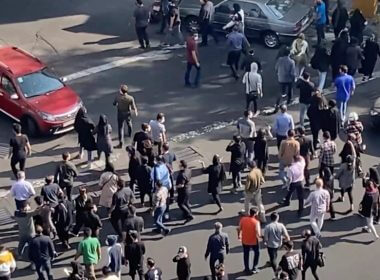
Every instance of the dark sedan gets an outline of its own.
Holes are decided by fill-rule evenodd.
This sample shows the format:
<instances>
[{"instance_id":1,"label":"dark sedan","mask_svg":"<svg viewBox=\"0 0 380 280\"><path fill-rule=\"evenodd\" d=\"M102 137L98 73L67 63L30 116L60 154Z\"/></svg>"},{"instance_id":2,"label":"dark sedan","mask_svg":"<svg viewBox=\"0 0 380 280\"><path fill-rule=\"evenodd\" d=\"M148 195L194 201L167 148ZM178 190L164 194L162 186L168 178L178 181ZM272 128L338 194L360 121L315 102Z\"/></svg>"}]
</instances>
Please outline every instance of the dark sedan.
<instances>
[{"instance_id":1,"label":"dark sedan","mask_svg":"<svg viewBox=\"0 0 380 280\"><path fill-rule=\"evenodd\" d=\"M313 21L313 9L309 6L297 3L293 0L225 0L223 1L217 0L212 2L214 2L215 8L215 12L213 20L213 25L216 31L225 32L222 27L230 21L230 16L233 10L233 4L238 3L245 13L245 35L249 38L258 39L262 40L267 47L272 48L278 47L282 43L287 43L291 41L307 28ZM182 0L180 3L180 13L186 28L196 27L198 23L198 17L200 6L199 0Z\"/></svg>"}]
</instances>

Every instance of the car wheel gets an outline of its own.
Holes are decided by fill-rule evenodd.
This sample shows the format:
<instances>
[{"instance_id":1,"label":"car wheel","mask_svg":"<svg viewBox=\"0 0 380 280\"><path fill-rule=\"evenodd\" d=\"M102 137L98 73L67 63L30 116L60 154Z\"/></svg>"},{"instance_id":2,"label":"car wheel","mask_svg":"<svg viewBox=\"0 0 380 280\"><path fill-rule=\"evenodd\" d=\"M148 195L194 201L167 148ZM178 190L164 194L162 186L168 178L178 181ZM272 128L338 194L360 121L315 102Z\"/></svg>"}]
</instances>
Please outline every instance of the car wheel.
<instances>
[{"instance_id":1,"label":"car wheel","mask_svg":"<svg viewBox=\"0 0 380 280\"><path fill-rule=\"evenodd\" d=\"M265 32L263 36L263 40L266 47L270 48L274 48L278 47L280 43L279 40L278 35L273 32Z\"/></svg>"},{"instance_id":2,"label":"car wheel","mask_svg":"<svg viewBox=\"0 0 380 280\"><path fill-rule=\"evenodd\" d=\"M200 26L198 20L198 18L194 16L188 16L190 17L186 17L184 21L184 25L186 29L186 31L197 30L195 31L200 32Z\"/></svg>"},{"instance_id":3,"label":"car wheel","mask_svg":"<svg viewBox=\"0 0 380 280\"><path fill-rule=\"evenodd\" d=\"M31 137L35 137L39 135L39 130L38 126L36 122L33 118L29 117L24 117L21 121L22 128L25 134L26 134Z\"/></svg>"}]
</instances>

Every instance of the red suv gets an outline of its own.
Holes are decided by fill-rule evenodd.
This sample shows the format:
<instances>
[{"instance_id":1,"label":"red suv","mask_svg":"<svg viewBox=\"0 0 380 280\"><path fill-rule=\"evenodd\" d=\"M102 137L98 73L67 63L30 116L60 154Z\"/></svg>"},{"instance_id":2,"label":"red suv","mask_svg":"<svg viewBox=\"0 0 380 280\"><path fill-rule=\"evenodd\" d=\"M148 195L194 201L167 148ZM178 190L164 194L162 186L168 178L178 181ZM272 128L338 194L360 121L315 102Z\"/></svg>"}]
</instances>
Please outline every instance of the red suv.
<instances>
[{"instance_id":1,"label":"red suv","mask_svg":"<svg viewBox=\"0 0 380 280\"><path fill-rule=\"evenodd\" d=\"M75 92L51 72L44 63L32 55L16 47L2 47L0 50L0 111L15 120L21 123L23 129L28 135L33 136L40 134L58 134L66 132L73 129L74 120L77 112L82 105L81 100Z\"/></svg>"}]
</instances>

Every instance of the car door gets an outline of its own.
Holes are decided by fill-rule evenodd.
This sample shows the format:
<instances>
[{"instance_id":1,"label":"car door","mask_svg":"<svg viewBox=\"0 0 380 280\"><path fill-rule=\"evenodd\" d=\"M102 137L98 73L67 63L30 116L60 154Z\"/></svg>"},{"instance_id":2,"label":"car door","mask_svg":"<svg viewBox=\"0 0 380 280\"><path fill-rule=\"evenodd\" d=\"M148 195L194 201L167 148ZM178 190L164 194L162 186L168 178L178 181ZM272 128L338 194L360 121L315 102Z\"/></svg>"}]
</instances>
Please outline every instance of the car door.
<instances>
[{"instance_id":1,"label":"car door","mask_svg":"<svg viewBox=\"0 0 380 280\"><path fill-rule=\"evenodd\" d=\"M12 118L18 121L22 114L22 108L20 103L21 99L12 80L9 76L4 73L0 73L0 110L7 115Z\"/></svg>"},{"instance_id":2,"label":"car door","mask_svg":"<svg viewBox=\"0 0 380 280\"><path fill-rule=\"evenodd\" d=\"M215 6L215 10L213 20L213 25L214 29L218 31L223 31L222 27L227 24L230 20L230 16L233 12L233 10L232 6L233 2L226 0L228 1L224 1L219 4Z\"/></svg>"},{"instance_id":3,"label":"car door","mask_svg":"<svg viewBox=\"0 0 380 280\"><path fill-rule=\"evenodd\" d=\"M233 3L238 3L243 10L244 11L245 19L245 35L250 38L260 38L262 31L267 30L268 28L268 20L267 18L261 9L257 4L250 2L241 1L237 1Z\"/></svg>"}]
</instances>

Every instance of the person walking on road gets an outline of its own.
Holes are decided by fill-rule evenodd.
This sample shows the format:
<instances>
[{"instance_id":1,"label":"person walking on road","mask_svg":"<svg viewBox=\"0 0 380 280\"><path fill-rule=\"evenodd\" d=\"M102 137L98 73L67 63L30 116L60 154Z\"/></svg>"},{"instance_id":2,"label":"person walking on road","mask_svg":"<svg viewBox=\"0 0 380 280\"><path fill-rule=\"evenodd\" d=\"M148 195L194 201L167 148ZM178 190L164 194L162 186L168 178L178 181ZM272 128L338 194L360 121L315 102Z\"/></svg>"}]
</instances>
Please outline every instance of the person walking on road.
<instances>
[{"instance_id":1,"label":"person walking on road","mask_svg":"<svg viewBox=\"0 0 380 280\"><path fill-rule=\"evenodd\" d=\"M325 38L326 17L326 7L325 3L321 0L316 0L315 13L316 11L316 23L317 41L317 45L321 45L320 44Z\"/></svg>"},{"instance_id":2,"label":"person walking on road","mask_svg":"<svg viewBox=\"0 0 380 280\"><path fill-rule=\"evenodd\" d=\"M127 218L125 220L123 226L123 238L125 235L125 243L131 243L132 241L130 234L133 231L137 232L137 236L138 240L141 240L141 235L144 230L144 219L141 217L136 215L136 209L133 205L129 205L129 214Z\"/></svg>"},{"instance_id":3,"label":"person walking on road","mask_svg":"<svg viewBox=\"0 0 380 280\"><path fill-rule=\"evenodd\" d=\"M51 267L51 261L58 255L55 251L54 245L51 239L47 236L42 234L43 230L41 226L36 226L36 235L31 241L29 245L29 256L30 260L34 263L39 280L43 280L47 279L49 280L53 280L52 268ZM45 276L44 271L46 272L47 278Z\"/></svg>"},{"instance_id":4,"label":"person walking on road","mask_svg":"<svg viewBox=\"0 0 380 280\"><path fill-rule=\"evenodd\" d=\"M138 113L134 98L134 97L128 94L128 85L121 85L119 92L115 99L113 103L114 106L117 106L117 110L118 132L119 144L114 148L122 148L124 141L124 124L127 123L128 132L127 136L131 138L132 132L132 112L134 112L136 117L138 116Z\"/></svg>"},{"instance_id":5,"label":"person walking on road","mask_svg":"<svg viewBox=\"0 0 380 280\"><path fill-rule=\"evenodd\" d=\"M257 214L258 212L257 208L254 207L249 210L249 216L243 216L240 221L239 225L238 234L238 239L242 241L244 260L244 272L248 275L255 274L259 272L257 267L259 260L260 252L260 248L259 244L261 235L261 231L260 222L257 218ZM250 267L249 262L249 257L251 249L254 251L253 267L251 271Z\"/></svg>"},{"instance_id":6,"label":"person walking on road","mask_svg":"<svg viewBox=\"0 0 380 280\"><path fill-rule=\"evenodd\" d=\"M70 161L71 157L69 152L63 152L62 157L63 161L59 164L57 165L54 177L54 182L58 184L62 190L66 190L66 194L69 201L71 201L71 192L74 184L74 180L78 175L79 174L77 170L75 165L71 162Z\"/></svg>"},{"instance_id":7,"label":"person walking on road","mask_svg":"<svg viewBox=\"0 0 380 280\"><path fill-rule=\"evenodd\" d=\"M263 97L262 82L262 77L258 72L258 67L257 63L253 62L252 63L250 67L250 72L247 72L244 74L242 82L245 84L246 102L246 111L250 110L250 105L252 101L253 103L253 110L254 116L252 117L256 117L259 113L257 103L257 99Z\"/></svg>"},{"instance_id":8,"label":"person walking on road","mask_svg":"<svg viewBox=\"0 0 380 280\"><path fill-rule=\"evenodd\" d=\"M326 44L323 40L317 47L314 55L311 60L311 62L312 68L318 70L319 82L318 87L317 87L322 93L325 86L326 78L329 70L330 64L330 56L328 52L326 46Z\"/></svg>"},{"instance_id":9,"label":"person walking on road","mask_svg":"<svg viewBox=\"0 0 380 280\"><path fill-rule=\"evenodd\" d=\"M100 159L102 151L105 155L105 159L106 165L110 162L110 156L112 152L112 128L108 121L107 116L103 114L101 114L99 118L99 120L98 124L95 129L95 134L96 132L97 136L98 159Z\"/></svg>"},{"instance_id":10,"label":"person walking on road","mask_svg":"<svg viewBox=\"0 0 380 280\"><path fill-rule=\"evenodd\" d=\"M288 279L291 280L296 280L300 271L302 270L302 257L300 253L294 251L294 245L293 241L287 241L285 242L284 243L284 247L286 251L286 252L282 257L279 266L282 270L282 271L287 273L288 275Z\"/></svg>"},{"instance_id":11,"label":"person walking on road","mask_svg":"<svg viewBox=\"0 0 380 280\"><path fill-rule=\"evenodd\" d=\"M346 158L345 162L341 164L340 168L337 173L336 172L335 178L339 180L339 186L341 190L341 195L338 201L343 202L344 200L344 194L347 193L349 198L350 206L348 212L352 212L354 210L353 197L353 193L352 195L355 179L355 168L354 159L352 156L348 155Z\"/></svg>"},{"instance_id":12,"label":"person walking on road","mask_svg":"<svg viewBox=\"0 0 380 280\"><path fill-rule=\"evenodd\" d=\"M220 222L216 222L214 225L215 232L209 237L206 249L205 255L205 259L209 258L209 264L212 277L212 280L216 280L216 273L215 269L216 263L223 264L226 256L230 252L229 243L229 238L227 234L222 231L223 226Z\"/></svg>"},{"instance_id":13,"label":"person walking on road","mask_svg":"<svg viewBox=\"0 0 380 280\"><path fill-rule=\"evenodd\" d=\"M25 180L25 172L23 171L18 171L16 175L17 175L17 181L12 184L10 191L11 196L14 198L17 211L18 210L23 209L25 206L29 204L28 202L31 197L35 196L36 193L32 184L29 182Z\"/></svg>"},{"instance_id":14,"label":"person walking on road","mask_svg":"<svg viewBox=\"0 0 380 280\"><path fill-rule=\"evenodd\" d=\"M343 65L342 64L339 68L339 76L335 79L336 93L336 100L338 109L340 113L340 119L342 128L347 117L346 116L347 104L350 98L354 93L355 89L355 82L352 76L348 74L348 70L347 66Z\"/></svg>"},{"instance_id":15,"label":"person walking on road","mask_svg":"<svg viewBox=\"0 0 380 280\"><path fill-rule=\"evenodd\" d=\"M255 124L252 119L253 115L251 111L246 110L244 113L243 117L239 118L237 122L237 126L238 132L246 148L245 159L245 165L249 164L248 163L253 161L254 157L254 144L254 139L256 136L256 129Z\"/></svg>"},{"instance_id":16,"label":"person walking on road","mask_svg":"<svg viewBox=\"0 0 380 280\"><path fill-rule=\"evenodd\" d=\"M207 190L209 194L211 194L214 201L217 205L219 208L219 212L223 211L223 207L222 207L219 195L222 190L222 182L226 180L226 176L223 164L221 162L219 155L214 155L212 160L212 164L210 165L206 168L205 163L202 161L200 162L202 166L202 171L204 174L208 174L208 188Z\"/></svg>"},{"instance_id":17,"label":"person walking on road","mask_svg":"<svg viewBox=\"0 0 380 280\"><path fill-rule=\"evenodd\" d=\"M154 195L154 222L156 227L155 231L161 233L163 233L165 236L170 233L171 230L164 225L163 222L164 215L167 208L168 192L168 188L164 186L160 180L159 180L155 182L156 190L155 194Z\"/></svg>"},{"instance_id":18,"label":"person walking on road","mask_svg":"<svg viewBox=\"0 0 380 280\"><path fill-rule=\"evenodd\" d=\"M81 107L78 111L74 123L74 129L78 134L79 152L77 158L82 159L83 155L83 150L86 150L88 158L87 162L90 168L91 167L92 157L92 151L97 150L97 147L94 135L93 133L95 128L95 125L91 118L88 116L87 111L85 107Z\"/></svg>"},{"instance_id":19,"label":"person walking on road","mask_svg":"<svg viewBox=\"0 0 380 280\"><path fill-rule=\"evenodd\" d=\"M325 213L329 211L330 200L330 196L328 191L323 188L323 180L319 178L315 181L316 186L316 190L311 193L305 201L305 205L311 204L310 219L311 226L317 238L321 237L321 230L323 225Z\"/></svg>"},{"instance_id":20,"label":"person walking on road","mask_svg":"<svg viewBox=\"0 0 380 280\"><path fill-rule=\"evenodd\" d=\"M201 70L200 65L198 50L197 42L198 38L198 34L195 30L191 30L189 35L186 40L186 49L187 65L185 75L185 87L199 87L200 75ZM190 81L190 79L191 71L194 66L196 70L196 73L193 85Z\"/></svg>"},{"instance_id":21,"label":"person walking on road","mask_svg":"<svg viewBox=\"0 0 380 280\"><path fill-rule=\"evenodd\" d=\"M311 161L314 157L314 148L311 139L305 135L305 130L302 126L297 128L298 135L297 140L300 144L300 156L302 156L305 162L304 173L305 183L305 187L309 187L310 185L310 180L309 165Z\"/></svg>"},{"instance_id":22,"label":"person walking on road","mask_svg":"<svg viewBox=\"0 0 380 280\"><path fill-rule=\"evenodd\" d=\"M130 145L126 146L126 150L128 157L129 161L128 168L128 174L130 178L129 186L133 193L135 193L135 185L137 185L138 173L139 169L141 165L141 161L134 147Z\"/></svg>"},{"instance_id":23,"label":"person walking on road","mask_svg":"<svg viewBox=\"0 0 380 280\"><path fill-rule=\"evenodd\" d=\"M166 188L169 195L170 193L174 186L172 181L169 169L164 160L164 157L161 155L156 157L155 165L153 167L151 173L151 177L153 184L154 188L156 186L157 182L161 182L162 186ZM167 200L167 202L165 206L165 219L168 220L170 219L169 215L170 199L168 195Z\"/></svg>"},{"instance_id":24,"label":"person walking on road","mask_svg":"<svg viewBox=\"0 0 380 280\"><path fill-rule=\"evenodd\" d=\"M248 51L241 64L240 69L245 71L246 73L251 71L251 65L253 62L257 64L257 68L258 68L257 72L260 73L262 72L262 65L261 61L255 54L255 52L253 48L250 48Z\"/></svg>"},{"instance_id":25,"label":"person walking on road","mask_svg":"<svg viewBox=\"0 0 380 280\"><path fill-rule=\"evenodd\" d=\"M331 170L327 167L325 167L322 171L320 176L323 181L323 187L329 192L330 198L330 203L329 207L330 215L330 220L333 221L335 220L335 213L333 204L334 196L334 176L331 172Z\"/></svg>"},{"instance_id":26,"label":"person walking on road","mask_svg":"<svg viewBox=\"0 0 380 280\"><path fill-rule=\"evenodd\" d=\"M277 98L276 103L276 108L278 109L280 102L283 98L287 97L287 104L290 104L292 102L293 94L293 84L296 78L296 73L295 64L294 60L290 56L290 52L289 48L286 48L278 59L275 65L275 69L280 87L281 95Z\"/></svg>"},{"instance_id":27,"label":"person walking on road","mask_svg":"<svg viewBox=\"0 0 380 280\"><path fill-rule=\"evenodd\" d=\"M319 280L319 278L317 274L318 262L320 251L322 249L322 245L318 238L316 236L312 236L311 231L307 229L303 233L304 240L302 242L302 246L301 248L303 264L302 271L302 280L306 280L306 272L309 267L310 267L315 280Z\"/></svg>"},{"instance_id":28,"label":"person walking on road","mask_svg":"<svg viewBox=\"0 0 380 280\"><path fill-rule=\"evenodd\" d=\"M237 81L239 78L238 72L239 68L239 64L241 53L245 46L249 46L249 42L248 42L246 37L240 32L239 31L239 27L235 24L232 29L232 32L227 35L227 45L228 49L227 64L230 67L232 75Z\"/></svg>"},{"instance_id":29,"label":"person walking on road","mask_svg":"<svg viewBox=\"0 0 380 280\"><path fill-rule=\"evenodd\" d=\"M337 148L335 142L331 140L329 131L325 131L324 133L323 131L323 142L321 146L320 156L319 157L320 161L319 172L321 177L321 170L323 170L327 166L330 170L333 175L334 173L334 163L335 165L334 155L336 154Z\"/></svg>"},{"instance_id":30,"label":"person walking on road","mask_svg":"<svg viewBox=\"0 0 380 280\"><path fill-rule=\"evenodd\" d=\"M363 41L363 33L365 28L368 23L359 8L357 8L353 11L352 15L349 20L350 24L350 34L351 38L356 38L357 40L360 45Z\"/></svg>"},{"instance_id":31,"label":"person walking on road","mask_svg":"<svg viewBox=\"0 0 380 280\"><path fill-rule=\"evenodd\" d=\"M10 145L9 154L11 168L14 175L17 179L17 174L18 170L16 166L19 163L19 170L25 171L26 158L31 155L32 152L30 143L27 135L21 133L22 129L21 125L17 123L12 124L12 128L14 135L10 140L9 145Z\"/></svg>"},{"instance_id":32,"label":"person walking on road","mask_svg":"<svg viewBox=\"0 0 380 280\"><path fill-rule=\"evenodd\" d=\"M38 210L31 210L29 205L27 202L22 208L15 210L14 215L14 219L18 226L18 245L17 252L18 258L24 260L29 261L29 256L25 255L27 245L35 235L35 229L34 216L38 215Z\"/></svg>"},{"instance_id":33,"label":"person walking on road","mask_svg":"<svg viewBox=\"0 0 380 280\"><path fill-rule=\"evenodd\" d=\"M365 188L365 192L362 200L360 204L361 208L360 207L359 212L366 220L366 226L361 229L364 232L373 233L375 240L379 239L379 235L378 235L373 223L374 217L378 216L379 208L379 194L378 185L376 185L374 181L367 177L363 179L363 187Z\"/></svg>"},{"instance_id":34,"label":"person walking on road","mask_svg":"<svg viewBox=\"0 0 380 280\"><path fill-rule=\"evenodd\" d=\"M183 216L187 222L194 219L193 215L192 214L190 205L189 200L189 198L191 190L191 170L187 168L187 163L185 160L181 160L179 164L180 171L179 172L177 176L176 183L176 187L178 195L177 199L178 207L182 210Z\"/></svg>"},{"instance_id":35,"label":"person walking on road","mask_svg":"<svg viewBox=\"0 0 380 280\"><path fill-rule=\"evenodd\" d=\"M75 225L71 233L75 235L73 236L77 236L78 234L85 222L85 218L86 206L92 203L92 198L87 194L87 190L85 186L81 186L80 188L79 186L79 194L76 198L74 203L76 212L75 219Z\"/></svg>"},{"instance_id":36,"label":"person walking on road","mask_svg":"<svg viewBox=\"0 0 380 280\"><path fill-rule=\"evenodd\" d=\"M345 65L346 53L347 48L350 40L349 34L347 29L345 28L340 32L338 37L334 42L331 49L331 53L330 57L332 69L332 80L334 84L334 82L336 78L339 74L339 69L340 65Z\"/></svg>"},{"instance_id":37,"label":"person walking on road","mask_svg":"<svg viewBox=\"0 0 380 280\"><path fill-rule=\"evenodd\" d=\"M289 185L289 189L287 194L283 202L284 206L289 206L291 199L292 195L296 190L297 196L299 202L298 211L298 215L301 216L303 211L304 205L304 187L303 185L304 177L305 159L300 155L294 156L294 160L289 167L287 171L287 184Z\"/></svg>"},{"instance_id":38,"label":"person walking on road","mask_svg":"<svg viewBox=\"0 0 380 280\"><path fill-rule=\"evenodd\" d=\"M160 10L162 14L161 21L160 30L156 33L160 34L164 34L164 32L169 22L169 1L167 0L161 0L160 3Z\"/></svg>"},{"instance_id":39,"label":"person walking on road","mask_svg":"<svg viewBox=\"0 0 380 280\"><path fill-rule=\"evenodd\" d=\"M146 252L145 244L141 241L139 241L139 239L138 235L136 231L133 231L129 232L129 237L132 241L131 243L127 243L125 247L125 259L129 265L129 276L130 274L132 280L134 280L136 275L137 273L138 275L139 280L143 280L144 270L143 264L144 258L144 256Z\"/></svg>"},{"instance_id":40,"label":"person walking on road","mask_svg":"<svg viewBox=\"0 0 380 280\"><path fill-rule=\"evenodd\" d=\"M364 60L363 58L362 65L362 70L361 68L359 72L361 72L363 75L362 81L369 80L373 79L373 71L376 65L377 59L379 55L380 57L380 47L376 40L376 38L375 34L372 34L371 37L366 40L365 45L363 52Z\"/></svg>"},{"instance_id":41,"label":"person walking on road","mask_svg":"<svg viewBox=\"0 0 380 280\"><path fill-rule=\"evenodd\" d=\"M139 167L137 180L138 186L140 193L140 198L142 207L144 207L145 200L145 196L148 195L149 201L149 206L152 210L153 204L153 181L151 177L152 169L148 164L148 158L144 156L142 157L141 158L141 164Z\"/></svg>"},{"instance_id":42,"label":"person walking on road","mask_svg":"<svg viewBox=\"0 0 380 280\"><path fill-rule=\"evenodd\" d=\"M59 240L61 241L63 247L67 250L71 248L69 244L69 231L74 221L74 208L72 202L66 199L64 193L61 192L58 196L58 205L54 208L53 219Z\"/></svg>"},{"instance_id":43,"label":"person walking on road","mask_svg":"<svg viewBox=\"0 0 380 280\"><path fill-rule=\"evenodd\" d=\"M43 197L44 201L49 203L52 208L53 206L53 208L58 205L58 201L59 201L58 197L61 192L62 194L62 191L59 185L55 183L54 182L54 176L49 175L45 177L45 184L41 189L40 195Z\"/></svg>"},{"instance_id":44,"label":"person walking on road","mask_svg":"<svg viewBox=\"0 0 380 280\"><path fill-rule=\"evenodd\" d=\"M92 233L90 228L85 228L83 232L84 233L84 237L82 241L80 241L77 252L74 258L76 261L82 254L83 258L83 262L85 267L85 276L90 280L96 280L95 271L95 267L98 263L101 258L101 246L99 240L95 237L91 237Z\"/></svg>"},{"instance_id":45,"label":"person walking on road","mask_svg":"<svg viewBox=\"0 0 380 280\"><path fill-rule=\"evenodd\" d=\"M226 151L231 153L230 168L230 170L228 170L232 173L233 189L232 193L234 193L238 192L236 191L241 188L241 172L244 168L245 164L245 160L244 156L246 152L246 148L244 143L241 141L241 137L237 135L235 135L232 140L228 145L226 149Z\"/></svg>"},{"instance_id":46,"label":"person walking on road","mask_svg":"<svg viewBox=\"0 0 380 280\"><path fill-rule=\"evenodd\" d=\"M155 260L152 258L148 257L146 263L148 269L146 273L145 274L145 280L162 280L162 270L158 267L155 266Z\"/></svg>"},{"instance_id":47,"label":"person walking on road","mask_svg":"<svg viewBox=\"0 0 380 280\"><path fill-rule=\"evenodd\" d=\"M246 181L244 195L244 212L248 215L250 207L250 203L259 209L259 215L263 214L265 219L265 213L261 213L264 206L263 207L262 202L261 185L265 183L265 180L261 170L257 167L255 162L251 162L249 165L251 169L246 178Z\"/></svg>"},{"instance_id":48,"label":"person walking on road","mask_svg":"<svg viewBox=\"0 0 380 280\"><path fill-rule=\"evenodd\" d=\"M334 31L335 39L337 39L341 31L345 28L346 28L347 22L349 18L348 12L346 8L342 2L344 2L342 0L338 0L336 9L333 12L331 22L333 26Z\"/></svg>"},{"instance_id":49,"label":"person walking on road","mask_svg":"<svg viewBox=\"0 0 380 280\"><path fill-rule=\"evenodd\" d=\"M322 128L323 128L324 124L325 113L327 108L327 103L325 98L319 90L317 89L312 96L310 100L310 105L307 111L307 115L309 119L311 132L313 137L313 145L314 149L318 149L319 137L319 133Z\"/></svg>"},{"instance_id":50,"label":"person walking on road","mask_svg":"<svg viewBox=\"0 0 380 280\"><path fill-rule=\"evenodd\" d=\"M269 159L269 147L267 139L267 135L271 140L273 137L270 131L270 126L267 127L269 128L265 129L262 128L258 130L257 135L254 142L254 161L255 161L258 168L262 171L263 175L265 175L267 167L267 163Z\"/></svg>"},{"instance_id":51,"label":"person walking on road","mask_svg":"<svg viewBox=\"0 0 380 280\"><path fill-rule=\"evenodd\" d=\"M314 85L310 80L310 74L307 72L303 72L301 76L297 81L296 84L296 88L298 88L300 92L299 103L299 109L300 107L299 115L300 113L299 122L300 126L304 127L304 124L305 116L310 105L311 101L312 94L314 91Z\"/></svg>"},{"instance_id":52,"label":"person walking on road","mask_svg":"<svg viewBox=\"0 0 380 280\"><path fill-rule=\"evenodd\" d=\"M190 280L191 274L191 264L189 256L187 252L187 248L184 246L180 246L177 255L173 257L173 262L177 263L177 267L176 271L178 280Z\"/></svg>"},{"instance_id":53,"label":"person walking on road","mask_svg":"<svg viewBox=\"0 0 380 280\"><path fill-rule=\"evenodd\" d=\"M165 115L162 113L158 113L156 119L157 120L150 120L149 124L151 128L151 133L153 141L154 146L157 146L158 150L158 155L162 155L162 145L167 142L166 131L165 125L164 125L166 118L165 120Z\"/></svg>"},{"instance_id":54,"label":"person walking on road","mask_svg":"<svg viewBox=\"0 0 380 280\"><path fill-rule=\"evenodd\" d=\"M142 123L141 127L141 131L135 133L134 138L133 136L132 146L139 152L141 156L148 156L148 152L146 148L146 146L151 146L153 142L151 136L151 128L149 124L147 123Z\"/></svg>"},{"instance_id":55,"label":"person walking on road","mask_svg":"<svg viewBox=\"0 0 380 280\"><path fill-rule=\"evenodd\" d=\"M184 41L183 36L181 32L181 23L180 12L177 1L175 0L171 0L169 3L169 31L166 35L164 41L163 46L175 46L184 45Z\"/></svg>"},{"instance_id":56,"label":"person walking on road","mask_svg":"<svg viewBox=\"0 0 380 280\"><path fill-rule=\"evenodd\" d=\"M0 279L3 280L10 280L11 278L11 274L15 271L16 267L16 262L13 255L11 251L7 249L4 245L0 245Z\"/></svg>"},{"instance_id":57,"label":"person walking on road","mask_svg":"<svg viewBox=\"0 0 380 280\"><path fill-rule=\"evenodd\" d=\"M105 170L100 177L98 185L100 187L101 191L99 202L99 205L103 207L107 210L107 214L108 213L110 208L111 208L113 195L117 192L118 188L118 184L119 176L116 174L114 166L112 163L106 163Z\"/></svg>"},{"instance_id":58,"label":"person walking on road","mask_svg":"<svg viewBox=\"0 0 380 280\"><path fill-rule=\"evenodd\" d=\"M148 8L144 6L143 1L141 0L136 0L136 6L137 6L134 11L133 16L135 19L135 26L136 32L140 46L141 49L145 49L150 47L150 44L147 32L146 30L148 26L150 18L150 12Z\"/></svg>"},{"instance_id":59,"label":"person walking on road","mask_svg":"<svg viewBox=\"0 0 380 280\"><path fill-rule=\"evenodd\" d=\"M353 37L350 42L349 46L347 47L346 54L346 64L348 68L348 74L354 77L357 71L357 70L361 68L361 61L364 60L364 56L363 56L361 47L358 45L358 41L357 38Z\"/></svg>"},{"instance_id":60,"label":"person walking on road","mask_svg":"<svg viewBox=\"0 0 380 280\"><path fill-rule=\"evenodd\" d=\"M279 151L280 149L280 145L283 140L287 139L288 135L288 131L294 129L294 123L292 115L290 115L287 111L287 107L284 103L280 108L280 114L278 114L275 120L274 126L273 129L276 134L277 143L277 147Z\"/></svg>"},{"instance_id":61,"label":"person walking on road","mask_svg":"<svg viewBox=\"0 0 380 280\"><path fill-rule=\"evenodd\" d=\"M210 35L213 37L216 44L218 43L218 39L216 34L213 29L212 22L215 10L214 7L213 2L210 0L200 0L201 4L201 7L199 15L200 29L200 31L202 35L202 41L200 45L201 46L207 46L208 44L208 35Z\"/></svg>"},{"instance_id":62,"label":"person walking on road","mask_svg":"<svg viewBox=\"0 0 380 280\"><path fill-rule=\"evenodd\" d=\"M287 139L282 141L279 150L278 159L279 157L279 176L282 181L284 187L288 184L288 180L286 177L285 168L289 167L294 161L295 157L299 155L300 151L300 144L295 138L295 132L293 129L289 129L291 130L288 130L288 137ZM303 179L303 168L302 170L302 181ZM304 161L302 166L304 167ZM299 176L294 176L297 177Z\"/></svg>"},{"instance_id":63,"label":"person walking on road","mask_svg":"<svg viewBox=\"0 0 380 280\"><path fill-rule=\"evenodd\" d=\"M282 246L283 239L288 242L290 239L288 232L284 224L279 222L279 215L277 212L273 212L270 216L271 222L265 226L263 236L264 241L267 247L269 258L269 265L272 267L276 280L278 275L278 270L277 259L278 251Z\"/></svg>"},{"instance_id":64,"label":"person walking on road","mask_svg":"<svg viewBox=\"0 0 380 280\"><path fill-rule=\"evenodd\" d=\"M325 114L325 119L324 124L322 129L325 131L329 131L332 140L335 141L338 136L340 129L341 124L340 123L340 114L336 107L336 101L334 100L329 100L328 103L328 107L326 111L324 112Z\"/></svg>"}]
</instances>

